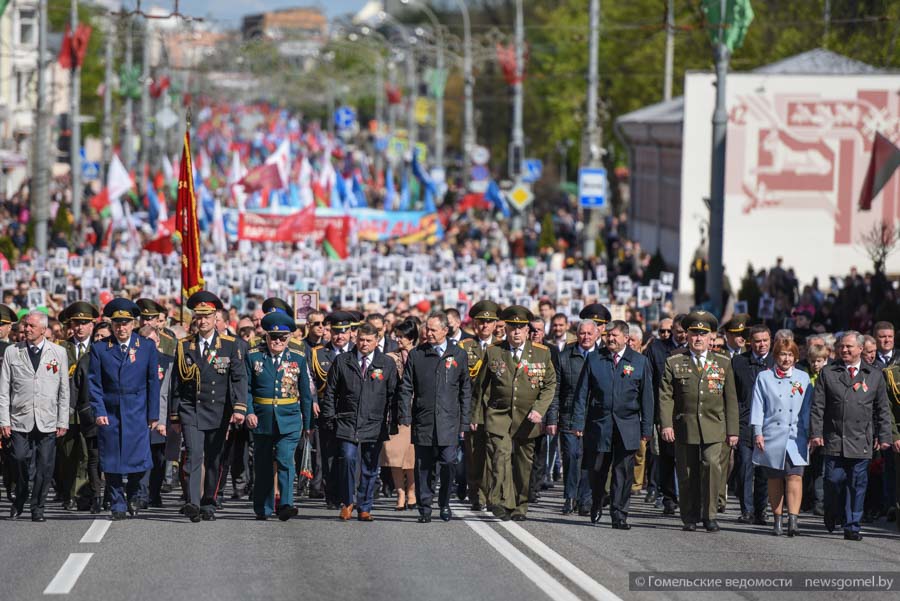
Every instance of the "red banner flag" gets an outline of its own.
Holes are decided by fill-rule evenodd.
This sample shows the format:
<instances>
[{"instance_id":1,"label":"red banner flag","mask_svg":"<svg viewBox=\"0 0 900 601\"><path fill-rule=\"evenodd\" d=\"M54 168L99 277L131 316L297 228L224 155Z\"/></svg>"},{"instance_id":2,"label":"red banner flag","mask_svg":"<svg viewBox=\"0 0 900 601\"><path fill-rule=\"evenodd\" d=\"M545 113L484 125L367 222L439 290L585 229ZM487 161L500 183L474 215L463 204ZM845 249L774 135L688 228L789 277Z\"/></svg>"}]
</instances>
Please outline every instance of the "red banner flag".
<instances>
[{"instance_id":1,"label":"red banner flag","mask_svg":"<svg viewBox=\"0 0 900 601\"><path fill-rule=\"evenodd\" d=\"M871 157L862 188L859 201L859 210L864 211L870 210L874 199L891 178L900 165L900 149L879 132L875 137L873 144Z\"/></svg>"},{"instance_id":2,"label":"red banner flag","mask_svg":"<svg viewBox=\"0 0 900 601\"><path fill-rule=\"evenodd\" d=\"M182 247L182 294L186 298L198 291L203 289L205 283L201 271L200 245L197 206L192 175L190 140L189 132L185 131L184 146L179 171L176 219L176 229L181 239Z\"/></svg>"},{"instance_id":3,"label":"red banner flag","mask_svg":"<svg viewBox=\"0 0 900 601\"><path fill-rule=\"evenodd\" d=\"M274 189L280 189L284 187L277 165L273 164L266 164L256 167L237 183L243 186L248 193L260 190L266 187Z\"/></svg>"},{"instance_id":4,"label":"red banner flag","mask_svg":"<svg viewBox=\"0 0 900 601\"><path fill-rule=\"evenodd\" d=\"M80 23L73 34L69 25L66 25L66 28L58 59L62 68L67 69L73 69L73 58L75 63L80 68L83 64L92 31L92 28L88 25Z\"/></svg>"}]
</instances>

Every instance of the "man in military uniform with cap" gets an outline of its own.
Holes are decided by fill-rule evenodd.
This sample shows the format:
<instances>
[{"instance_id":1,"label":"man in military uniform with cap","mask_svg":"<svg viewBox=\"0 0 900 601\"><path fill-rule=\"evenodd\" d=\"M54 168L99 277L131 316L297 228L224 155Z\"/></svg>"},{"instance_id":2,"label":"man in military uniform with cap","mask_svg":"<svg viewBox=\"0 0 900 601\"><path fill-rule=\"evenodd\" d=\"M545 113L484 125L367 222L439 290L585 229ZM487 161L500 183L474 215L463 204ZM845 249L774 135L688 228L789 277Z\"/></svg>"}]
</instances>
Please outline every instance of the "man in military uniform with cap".
<instances>
[{"instance_id":1,"label":"man in military uniform with cap","mask_svg":"<svg viewBox=\"0 0 900 601\"><path fill-rule=\"evenodd\" d=\"M273 310L262 319L261 326L266 333L266 343L251 350L246 359L246 369L249 381L246 407L236 406L235 412L246 415L247 426L253 431L255 480L253 498L254 511L258 520L264 520L275 513L282 522L298 514L294 505L295 453L302 431L310 432L312 419L312 403L306 357L289 348L288 339L296 327L292 314ZM273 476L273 461L277 466L278 489L280 493L280 504L276 508Z\"/></svg>"},{"instance_id":2,"label":"man in military uniform with cap","mask_svg":"<svg viewBox=\"0 0 900 601\"><path fill-rule=\"evenodd\" d=\"M723 475L721 469L722 444L734 447L738 440L739 428L739 412L731 363L727 355L709 350L710 333L717 331L717 322L713 315L705 311L694 311L686 317L683 324L688 331L688 352L671 355L667 360L660 388L660 409L661 439L675 444L676 467L679 487L681 517L686 531L695 531L697 522L702 521L707 531L714 532L720 530L716 521L718 493Z\"/></svg>"},{"instance_id":3,"label":"man in military uniform with cap","mask_svg":"<svg viewBox=\"0 0 900 601\"><path fill-rule=\"evenodd\" d=\"M229 423L242 424L244 416L234 410L246 410L246 378L243 352L234 337L217 333L215 326L217 312L223 308L221 300L209 291L198 291L187 300L187 307L193 311L197 332L179 341L176 351L176 360L169 418L173 430L182 432L187 452L185 465L188 483L188 501L183 513L194 522L214 520L221 460ZM205 466L205 476L201 482L202 470Z\"/></svg>"},{"instance_id":4,"label":"man in military uniform with cap","mask_svg":"<svg viewBox=\"0 0 900 601\"><path fill-rule=\"evenodd\" d=\"M177 341L177 337L170 329L166 327L166 308L162 305L148 298L140 298L135 301L140 310L140 326L151 325L159 332L160 342L158 349L160 353L173 357L175 356Z\"/></svg>"},{"instance_id":5,"label":"man in military uniform with cap","mask_svg":"<svg viewBox=\"0 0 900 601\"><path fill-rule=\"evenodd\" d=\"M534 316L526 307L512 306L501 312L499 318L506 323L507 339L501 344L488 347L484 355L475 388L475 404L471 429L476 430L483 426L487 433L487 452L490 458L492 480L488 500L494 514L504 520L525 521L528 507L530 478L534 456L535 439L541 435L541 424L553 401L556 388L556 373L552 365L550 351L546 346L528 341L528 327Z\"/></svg>"},{"instance_id":6,"label":"man in military uniform with cap","mask_svg":"<svg viewBox=\"0 0 900 601\"><path fill-rule=\"evenodd\" d=\"M603 348L605 345L603 341L603 336L607 325L611 319L611 313L607 307L600 303L594 303L584 307L579 314L579 318L583 320L589 319L597 325L599 331L597 341L598 348Z\"/></svg>"},{"instance_id":7,"label":"man in military uniform with cap","mask_svg":"<svg viewBox=\"0 0 900 601\"><path fill-rule=\"evenodd\" d=\"M316 459L314 463L314 478L310 485L310 497L319 499L324 493L327 509L338 509L341 503L334 461L338 448L332 423L319 419L319 404L314 401L313 416L317 418L317 428L313 443L316 449ZM331 340L325 344L313 348L311 353L312 375L316 390L319 396L324 394L328 372L335 360L340 354L352 351L354 347L350 340L352 324L355 318L352 313L341 311L335 311L328 315L326 320L331 332Z\"/></svg>"},{"instance_id":8,"label":"man in military uniform with cap","mask_svg":"<svg viewBox=\"0 0 900 601\"><path fill-rule=\"evenodd\" d=\"M12 447L9 441L0 440L0 472L2 472L2 478L8 500L12 501L12 491L15 486L15 471L12 464ZM18 318L15 311L7 305L0 304L0 363L2 363L3 354L8 346L12 344L9 338L10 332L13 324L17 322Z\"/></svg>"},{"instance_id":9,"label":"man in military uniform with cap","mask_svg":"<svg viewBox=\"0 0 900 601\"><path fill-rule=\"evenodd\" d=\"M75 377L80 360L88 361L94 323L99 316L99 311L91 304L80 300L65 308L58 316L60 321L68 326L73 336L59 343L67 352L69 370L70 404L74 410L70 412L69 425L66 435L57 439L56 473L55 478L56 485L62 499L63 509L74 510L80 504L83 510L88 508L96 497L100 495L99 482L94 479L99 475L94 460L100 460L96 437L96 426L92 423L82 424L80 417L85 411L78 412L78 403L80 387L75 385ZM84 490L89 475L87 465L90 459L95 473L89 491ZM80 386L87 384L79 379Z\"/></svg>"},{"instance_id":10,"label":"man in military uniform with cap","mask_svg":"<svg viewBox=\"0 0 900 601\"><path fill-rule=\"evenodd\" d=\"M750 319L749 315L739 313L721 327L726 341L725 347L721 352L727 355L732 359L746 350L746 332ZM717 500L717 508L718 512L724 512L727 504L727 487L730 477L729 468L732 457L732 449L727 445L722 446L721 469L723 475ZM710 335L715 336L715 332Z\"/></svg>"},{"instance_id":11,"label":"man in military uniform with cap","mask_svg":"<svg viewBox=\"0 0 900 601\"><path fill-rule=\"evenodd\" d=\"M462 499L467 494L472 510L480 511L488 505L487 497L490 487L490 472L487 453L487 435L483 421L483 412L482 421L477 422L478 428L466 433L464 439L464 460L460 478L458 496ZM460 340L459 346L467 353L467 361L470 377L475 381L483 362L483 358L487 348L494 343L493 332L496 325L500 306L489 300L482 300L471 307L468 315L474 322L475 337Z\"/></svg>"}]
</instances>

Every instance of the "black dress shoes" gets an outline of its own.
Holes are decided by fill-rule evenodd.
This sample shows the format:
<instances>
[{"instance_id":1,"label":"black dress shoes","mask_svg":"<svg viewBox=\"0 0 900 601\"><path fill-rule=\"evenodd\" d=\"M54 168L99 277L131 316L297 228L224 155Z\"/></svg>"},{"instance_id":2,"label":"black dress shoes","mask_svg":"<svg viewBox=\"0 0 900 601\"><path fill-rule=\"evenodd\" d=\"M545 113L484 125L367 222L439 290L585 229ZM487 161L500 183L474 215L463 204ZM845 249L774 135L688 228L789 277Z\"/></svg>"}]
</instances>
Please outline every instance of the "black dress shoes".
<instances>
[{"instance_id":1,"label":"black dress shoes","mask_svg":"<svg viewBox=\"0 0 900 601\"><path fill-rule=\"evenodd\" d=\"M649 504L651 503L655 503L656 499L657 499L657 495L655 491L651 490L652 491L648 491L644 499L644 502Z\"/></svg>"},{"instance_id":2,"label":"black dress shoes","mask_svg":"<svg viewBox=\"0 0 900 601\"><path fill-rule=\"evenodd\" d=\"M36 512L32 513L31 520L33 522L45 522L46 520L42 511L38 511L40 512Z\"/></svg>"},{"instance_id":3,"label":"black dress shoes","mask_svg":"<svg viewBox=\"0 0 900 601\"><path fill-rule=\"evenodd\" d=\"M284 505L278 509L277 514L279 520L284 522L298 515L298 509L291 505Z\"/></svg>"},{"instance_id":4,"label":"black dress shoes","mask_svg":"<svg viewBox=\"0 0 900 601\"><path fill-rule=\"evenodd\" d=\"M598 500L594 500L591 507L590 512L590 517L591 523L595 524L599 523L602 516L602 501Z\"/></svg>"},{"instance_id":5,"label":"black dress shoes","mask_svg":"<svg viewBox=\"0 0 900 601\"><path fill-rule=\"evenodd\" d=\"M753 525L767 526L767 521L766 516L763 512L763 514L756 514L753 519Z\"/></svg>"},{"instance_id":6,"label":"black dress shoes","mask_svg":"<svg viewBox=\"0 0 900 601\"><path fill-rule=\"evenodd\" d=\"M673 503L663 503L663 515L676 515L676 505Z\"/></svg>"},{"instance_id":7,"label":"black dress shoes","mask_svg":"<svg viewBox=\"0 0 900 601\"><path fill-rule=\"evenodd\" d=\"M695 532L697 528L695 523L685 523L682 528L683 531L688 532Z\"/></svg>"},{"instance_id":8,"label":"black dress shoes","mask_svg":"<svg viewBox=\"0 0 900 601\"><path fill-rule=\"evenodd\" d=\"M418 523L427 524L427 523L431 523L432 519L431 512L424 512L419 515L418 519Z\"/></svg>"},{"instance_id":9,"label":"black dress shoes","mask_svg":"<svg viewBox=\"0 0 900 601\"><path fill-rule=\"evenodd\" d=\"M140 508L139 502L135 500L129 500L127 506L128 514L135 517L138 513Z\"/></svg>"},{"instance_id":10,"label":"black dress shoes","mask_svg":"<svg viewBox=\"0 0 900 601\"><path fill-rule=\"evenodd\" d=\"M452 515L452 510L448 507L444 507L440 509L440 517L442 521L447 522L451 521Z\"/></svg>"},{"instance_id":11,"label":"black dress shoes","mask_svg":"<svg viewBox=\"0 0 900 601\"><path fill-rule=\"evenodd\" d=\"M710 520L708 521L704 521L704 526L707 532L718 532L720 529L716 521L714 520Z\"/></svg>"},{"instance_id":12,"label":"black dress shoes","mask_svg":"<svg viewBox=\"0 0 900 601\"><path fill-rule=\"evenodd\" d=\"M844 539L851 541L861 541L863 538L859 532L845 531L844 534Z\"/></svg>"},{"instance_id":13,"label":"black dress shoes","mask_svg":"<svg viewBox=\"0 0 900 601\"><path fill-rule=\"evenodd\" d=\"M526 515L522 514L512 514L510 519L513 521L519 522L526 521Z\"/></svg>"},{"instance_id":14,"label":"black dress shoes","mask_svg":"<svg viewBox=\"0 0 900 601\"><path fill-rule=\"evenodd\" d=\"M752 514L744 512L738 517L737 522L743 524L753 524L753 518Z\"/></svg>"},{"instance_id":15,"label":"black dress shoes","mask_svg":"<svg viewBox=\"0 0 900 601\"><path fill-rule=\"evenodd\" d=\"M215 513L211 511L200 511L200 518L203 521L216 521ZM280 520L280 514L279 517Z\"/></svg>"},{"instance_id":16,"label":"black dress shoes","mask_svg":"<svg viewBox=\"0 0 900 601\"><path fill-rule=\"evenodd\" d=\"M471 505L471 510L477 512L479 512L483 510L483 508L482 504L477 502L473 502Z\"/></svg>"},{"instance_id":17,"label":"black dress shoes","mask_svg":"<svg viewBox=\"0 0 900 601\"><path fill-rule=\"evenodd\" d=\"M111 517L112 521L120 521L125 520L127 516L125 512L119 512L116 511L112 512Z\"/></svg>"},{"instance_id":18,"label":"black dress shoes","mask_svg":"<svg viewBox=\"0 0 900 601\"><path fill-rule=\"evenodd\" d=\"M9 514L9 519L12 520L18 519L22 514L22 510L17 508L13 505L10 509Z\"/></svg>"},{"instance_id":19,"label":"black dress shoes","mask_svg":"<svg viewBox=\"0 0 900 601\"><path fill-rule=\"evenodd\" d=\"M631 525L626 522L628 521L621 521L615 522L611 525L613 529L622 530L629 530L631 529Z\"/></svg>"},{"instance_id":20,"label":"black dress shoes","mask_svg":"<svg viewBox=\"0 0 900 601\"><path fill-rule=\"evenodd\" d=\"M831 515L824 515L824 524L829 533L833 533L835 529L836 525L836 519Z\"/></svg>"},{"instance_id":21,"label":"black dress shoes","mask_svg":"<svg viewBox=\"0 0 900 601\"><path fill-rule=\"evenodd\" d=\"M255 519L258 521L266 521L268 518L268 516L264 514L255 514Z\"/></svg>"},{"instance_id":22,"label":"black dress shoes","mask_svg":"<svg viewBox=\"0 0 900 601\"><path fill-rule=\"evenodd\" d=\"M568 515L573 513L573 504L572 500L567 498L564 501L562 512L563 515Z\"/></svg>"}]
</instances>

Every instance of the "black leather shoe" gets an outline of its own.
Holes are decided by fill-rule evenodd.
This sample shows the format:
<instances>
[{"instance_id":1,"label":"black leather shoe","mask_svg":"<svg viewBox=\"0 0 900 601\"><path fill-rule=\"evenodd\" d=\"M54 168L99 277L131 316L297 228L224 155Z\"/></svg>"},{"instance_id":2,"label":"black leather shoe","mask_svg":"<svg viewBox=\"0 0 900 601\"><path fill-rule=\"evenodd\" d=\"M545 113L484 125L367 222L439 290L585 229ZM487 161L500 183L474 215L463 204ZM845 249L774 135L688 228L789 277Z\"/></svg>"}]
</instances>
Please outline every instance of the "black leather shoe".
<instances>
[{"instance_id":1,"label":"black leather shoe","mask_svg":"<svg viewBox=\"0 0 900 601\"><path fill-rule=\"evenodd\" d=\"M230 498L233 500L240 500L241 498L241 494L238 489L234 488Z\"/></svg>"},{"instance_id":2,"label":"black leather shoe","mask_svg":"<svg viewBox=\"0 0 900 601\"><path fill-rule=\"evenodd\" d=\"M22 510L19 509L14 506L13 505L10 509L9 514L9 519L12 520L18 519L22 514Z\"/></svg>"},{"instance_id":3,"label":"black leather shoe","mask_svg":"<svg viewBox=\"0 0 900 601\"><path fill-rule=\"evenodd\" d=\"M90 509L90 513L95 515L100 513L102 505L102 497L95 497L92 502Z\"/></svg>"},{"instance_id":4,"label":"black leather shoe","mask_svg":"<svg viewBox=\"0 0 900 601\"><path fill-rule=\"evenodd\" d=\"M564 501L562 512L563 515L568 515L573 513L573 504L572 500L567 498Z\"/></svg>"},{"instance_id":5,"label":"black leather shoe","mask_svg":"<svg viewBox=\"0 0 900 601\"><path fill-rule=\"evenodd\" d=\"M484 509L481 503L475 502L471 504L471 510L476 512L480 512Z\"/></svg>"},{"instance_id":6,"label":"black leather shoe","mask_svg":"<svg viewBox=\"0 0 900 601\"><path fill-rule=\"evenodd\" d=\"M157 500L149 502L149 507L154 508L163 508L164 506L163 502L160 500Z\"/></svg>"},{"instance_id":7,"label":"black leather shoe","mask_svg":"<svg viewBox=\"0 0 900 601\"><path fill-rule=\"evenodd\" d=\"M215 513L210 511L201 511L200 516L203 522L204 521L214 521L216 520Z\"/></svg>"},{"instance_id":8,"label":"black leather shoe","mask_svg":"<svg viewBox=\"0 0 900 601\"><path fill-rule=\"evenodd\" d=\"M651 490L652 491L648 491L644 499L644 502L649 504L651 503L655 503L657 496L656 492Z\"/></svg>"},{"instance_id":9,"label":"black leather shoe","mask_svg":"<svg viewBox=\"0 0 900 601\"><path fill-rule=\"evenodd\" d=\"M852 541L861 541L863 537L862 537L860 533L858 532L844 531L844 539Z\"/></svg>"},{"instance_id":10,"label":"black leather shoe","mask_svg":"<svg viewBox=\"0 0 900 601\"><path fill-rule=\"evenodd\" d=\"M146 500L141 499L138 503L138 508L141 510L145 510L149 508L149 502Z\"/></svg>"},{"instance_id":11,"label":"black leather shoe","mask_svg":"<svg viewBox=\"0 0 900 601\"><path fill-rule=\"evenodd\" d=\"M184 505L181 509L181 513L190 519L190 521L196 523L201 520L199 507L190 503Z\"/></svg>"},{"instance_id":12,"label":"black leather shoe","mask_svg":"<svg viewBox=\"0 0 900 601\"><path fill-rule=\"evenodd\" d=\"M663 510L663 515L676 515L676 508L675 504L671 503L664 503Z\"/></svg>"},{"instance_id":13,"label":"black leather shoe","mask_svg":"<svg viewBox=\"0 0 900 601\"><path fill-rule=\"evenodd\" d=\"M714 520L710 520L708 521L704 521L704 526L707 532L718 532L720 529L716 521Z\"/></svg>"},{"instance_id":14,"label":"black leather shoe","mask_svg":"<svg viewBox=\"0 0 900 601\"><path fill-rule=\"evenodd\" d=\"M284 505L277 511L278 519L281 521L287 521L293 517L298 516L298 510L296 507L289 505Z\"/></svg>"},{"instance_id":15,"label":"black leather shoe","mask_svg":"<svg viewBox=\"0 0 900 601\"><path fill-rule=\"evenodd\" d=\"M339 505L337 505L331 502L326 502L326 509L330 510L334 510L339 508Z\"/></svg>"},{"instance_id":16,"label":"black leather shoe","mask_svg":"<svg viewBox=\"0 0 900 601\"><path fill-rule=\"evenodd\" d=\"M432 519L431 512L427 512L419 515L418 519L418 523L426 524L427 523L431 523Z\"/></svg>"},{"instance_id":17,"label":"black leather shoe","mask_svg":"<svg viewBox=\"0 0 900 601\"><path fill-rule=\"evenodd\" d=\"M264 514L255 514L255 519L258 521L266 521L268 518L268 516Z\"/></svg>"},{"instance_id":18,"label":"black leather shoe","mask_svg":"<svg viewBox=\"0 0 900 601\"><path fill-rule=\"evenodd\" d=\"M621 521L615 522L611 525L613 529L624 530L629 530L631 529L631 525L626 522L628 521Z\"/></svg>"},{"instance_id":19,"label":"black leather shoe","mask_svg":"<svg viewBox=\"0 0 900 601\"><path fill-rule=\"evenodd\" d=\"M62 503L62 509L65 511L75 511L77 507L75 502L71 500L67 500Z\"/></svg>"},{"instance_id":20,"label":"black leather shoe","mask_svg":"<svg viewBox=\"0 0 900 601\"><path fill-rule=\"evenodd\" d=\"M753 524L753 518L752 514L744 512L738 517L737 522L743 524Z\"/></svg>"},{"instance_id":21,"label":"black leather shoe","mask_svg":"<svg viewBox=\"0 0 900 601\"><path fill-rule=\"evenodd\" d=\"M510 519L513 521L519 522L526 521L526 515L522 514L512 514Z\"/></svg>"},{"instance_id":22,"label":"black leather shoe","mask_svg":"<svg viewBox=\"0 0 900 601\"><path fill-rule=\"evenodd\" d=\"M594 500L591 507L590 512L590 517L591 523L595 524L599 523L602 516L602 501L598 500Z\"/></svg>"},{"instance_id":23,"label":"black leather shoe","mask_svg":"<svg viewBox=\"0 0 900 601\"><path fill-rule=\"evenodd\" d=\"M140 506L138 501L129 500L127 506L128 515L135 516L138 514Z\"/></svg>"},{"instance_id":24,"label":"black leather shoe","mask_svg":"<svg viewBox=\"0 0 900 601\"><path fill-rule=\"evenodd\" d=\"M586 503L580 503L577 508L577 512L580 517L590 517L590 504Z\"/></svg>"},{"instance_id":25,"label":"black leather shoe","mask_svg":"<svg viewBox=\"0 0 900 601\"><path fill-rule=\"evenodd\" d=\"M452 510L448 507L444 507L440 509L440 517L442 521L447 522L451 521L452 515Z\"/></svg>"},{"instance_id":26,"label":"black leather shoe","mask_svg":"<svg viewBox=\"0 0 900 601\"><path fill-rule=\"evenodd\" d=\"M767 524L767 520L765 514L758 514L754 516L753 520L753 524L755 525L766 526Z\"/></svg>"},{"instance_id":27,"label":"black leather shoe","mask_svg":"<svg viewBox=\"0 0 900 601\"><path fill-rule=\"evenodd\" d=\"M682 530L688 532L692 532L696 531L696 524L692 523L685 523L682 528Z\"/></svg>"},{"instance_id":28,"label":"black leather shoe","mask_svg":"<svg viewBox=\"0 0 900 601\"><path fill-rule=\"evenodd\" d=\"M222 497L217 497L215 503L216 509L220 509L219 510L223 509L223 502L221 498Z\"/></svg>"},{"instance_id":29,"label":"black leather shoe","mask_svg":"<svg viewBox=\"0 0 900 601\"><path fill-rule=\"evenodd\" d=\"M836 525L836 521L833 516L825 515L824 518L824 524L829 533L833 533L835 529Z\"/></svg>"},{"instance_id":30,"label":"black leather shoe","mask_svg":"<svg viewBox=\"0 0 900 601\"><path fill-rule=\"evenodd\" d=\"M111 517L112 521L120 521L124 520L128 517L127 516L125 512L112 512Z\"/></svg>"},{"instance_id":31,"label":"black leather shoe","mask_svg":"<svg viewBox=\"0 0 900 601\"><path fill-rule=\"evenodd\" d=\"M45 522L46 518L44 516L43 512L35 512L37 513L32 513L31 520L33 522Z\"/></svg>"}]
</instances>

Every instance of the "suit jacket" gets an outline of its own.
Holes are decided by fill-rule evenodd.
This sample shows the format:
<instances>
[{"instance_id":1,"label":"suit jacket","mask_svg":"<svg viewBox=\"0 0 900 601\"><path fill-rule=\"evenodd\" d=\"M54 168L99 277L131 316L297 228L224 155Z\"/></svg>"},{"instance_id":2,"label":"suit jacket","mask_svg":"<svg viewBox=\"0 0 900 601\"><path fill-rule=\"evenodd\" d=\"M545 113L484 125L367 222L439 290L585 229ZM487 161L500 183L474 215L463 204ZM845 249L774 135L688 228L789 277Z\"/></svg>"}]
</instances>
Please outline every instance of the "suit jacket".
<instances>
[{"instance_id":1,"label":"suit jacket","mask_svg":"<svg viewBox=\"0 0 900 601\"><path fill-rule=\"evenodd\" d=\"M584 432L584 448L606 453L612 450L614 426L619 432L626 450L638 450L642 436L649 438L652 434L653 414L652 376L649 361L642 355L627 347L618 365L614 365L614 356L608 349L588 354L576 386L571 429Z\"/></svg>"},{"instance_id":2,"label":"suit jacket","mask_svg":"<svg viewBox=\"0 0 900 601\"><path fill-rule=\"evenodd\" d=\"M888 404L885 381L881 370L862 362L856 376L851 380L847 367L841 361L823 368L816 382L811 413L810 438L824 437L826 455L856 459L867 459L872 457L875 436L882 442L892 442L891 428L892 416Z\"/></svg>"},{"instance_id":3,"label":"suit jacket","mask_svg":"<svg viewBox=\"0 0 900 601\"><path fill-rule=\"evenodd\" d=\"M876 354L876 359L874 365L879 368L884 369L884 368L900 364L900 353L897 349L893 349L892 353L888 362L883 361L880 354Z\"/></svg>"},{"instance_id":4,"label":"suit jacket","mask_svg":"<svg viewBox=\"0 0 900 601\"><path fill-rule=\"evenodd\" d=\"M311 363L311 372L314 382L315 389L320 395L324 393L326 385L328 373L332 364L339 355L330 341L329 343L315 347L311 351L312 358ZM355 351L355 346L350 343L348 353Z\"/></svg>"},{"instance_id":5,"label":"suit jacket","mask_svg":"<svg viewBox=\"0 0 900 601\"><path fill-rule=\"evenodd\" d=\"M235 408L238 413L255 414L258 420L258 425L253 431L255 435L274 435L276 428L282 434L310 429L312 418L312 396L310 390L309 373L305 357L290 349L284 350L280 367L276 370L274 360L268 349L257 348L246 356L246 371L249 377L246 406L242 403ZM269 399L296 398L297 402L289 404L272 404L255 402L260 398Z\"/></svg>"},{"instance_id":6,"label":"suit jacket","mask_svg":"<svg viewBox=\"0 0 900 601\"><path fill-rule=\"evenodd\" d=\"M754 359L751 350L732 357L732 369L734 373L736 390L739 409L740 443L746 446L753 446L753 439L750 421L754 387L758 374L774 367L774 356L770 351L761 363Z\"/></svg>"},{"instance_id":7,"label":"suit jacket","mask_svg":"<svg viewBox=\"0 0 900 601\"><path fill-rule=\"evenodd\" d=\"M551 415L548 421L551 425L557 424L562 431L572 432L572 420L575 402L575 393L585 360L581 353L577 343L573 343L566 346L563 351L556 353L557 388L554 403L551 409ZM597 352L599 348L595 346L590 352ZM556 347L550 346L551 352Z\"/></svg>"},{"instance_id":8,"label":"suit jacket","mask_svg":"<svg viewBox=\"0 0 900 601\"><path fill-rule=\"evenodd\" d=\"M128 352L123 352L117 339L112 336L91 345L88 382L91 406L96 417L108 417L109 425L97 427L100 456L100 467L103 472L118 474L127 474L149 470L152 466L149 423L159 420L160 381L159 374L159 354L153 341L133 333L128 343Z\"/></svg>"},{"instance_id":9,"label":"suit jacket","mask_svg":"<svg viewBox=\"0 0 900 601\"><path fill-rule=\"evenodd\" d=\"M386 354L399 351L399 345L396 340L395 340L389 336L384 336L384 346L382 352Z\"/></svg>"},{"instance_id":10,"label":"suit jacket","mask_svg":"<svg viewBox=\"0 0 900 601\"><path fill-rule=\"evenodd\" d=\"M49 433L59 428L68 428L70 413L68 371L68 362L65 349L45 339L37 371L33 367L26 342L18 343L6 348L0 370L0 427L10 426L17 432L30 432L36 427L40 432Z\"/></svg>"},{"instance_id":11,"label":"suit jacket","mask_svg":"<svg viewBox=\"0 0 900 601\"><path fill-rule=\"evenodd\" d=\"M203 357L198 333L191 335L179 341L176 352L174 380L169 411L170 423L181 422L198 426L202 430L212 430L226 427L235 405L245 403L247 382L242 347L233 337L215 332L211 341L213 352L207 359Z\"/></svg>"},{"instance_id":12,"label":"suit jacket","mask_svg":"<svg viewBox=\"0 0 900 601\"><path fill-rule=\"evenodd\" d=\"M387 440L398 424L398 393L399 381L396 362L376 349L365 374L361 373L356 351L343 353L335 359L328 372L324 394L320 400L320 420L327 427L333 429L337 438L358 443L382 441Z\"/></svg>"},{"instance_id":13,"label":"suit jacket","mask_svg":"<svg viewBox=\"0 0 900 601\"><path fill-rule=\"evenodd\" d=\"M484 423L488 433L506 435L521 439L536 438L541 434L541 424L533 424L525 418L533 410L545 417L550 408L556 391L556 371L553 367L550 352L546 346L526 341L522 356L519 362L515 364L508 340L487 348L475 387L475 406L473 412L473 423Z\"/></svg>"},{"instance_id":14,"label":"suit jacket","mask_svg":"<svg viewBox=\"0 0 900 601\"><path fill-rule=\"evenodd\" d=\"M471 379L468 371L467 352L460 347L448 342L442 355L438 355L433 346L427 343L420 345L409 353L399 391L399 424L412 424L411 437L413 444L427 446L450 446L458 444L460 432L467 431L470 423L471 397Z\"/></svg>"},{"instance_id":15,"label":"suit jacket","mask_svg":"<svg viewBox=\"0 0 900 601\"><path fill-rule=\"evenodd\" d=\"M691 352L676 352L667 359L660 390L660 424L662 428L674 427L676 444L706 444L726 441L726 436L739 436L739 413L731 362L727 355L708 350L703 370L697 370Z\"/></svg>"},{"instance_id":16,"label":"suit jacket","mask_svg":"<svg viewBox=\"0 0 900 601\"><path fill-rule=\"evenodd\" d=\"M664 341L658 338L654 338L646 347L643 354L649 360L652 373L652 379L654 399L654 417L657 424L659 423L659 391L665 369L665 363L671 353L675 348L671 341Z\"/></svg>"}]
</instances>

